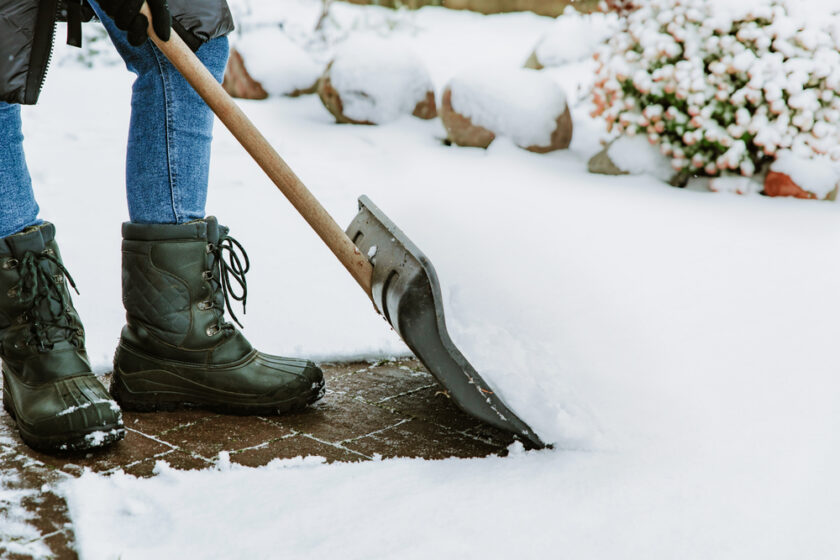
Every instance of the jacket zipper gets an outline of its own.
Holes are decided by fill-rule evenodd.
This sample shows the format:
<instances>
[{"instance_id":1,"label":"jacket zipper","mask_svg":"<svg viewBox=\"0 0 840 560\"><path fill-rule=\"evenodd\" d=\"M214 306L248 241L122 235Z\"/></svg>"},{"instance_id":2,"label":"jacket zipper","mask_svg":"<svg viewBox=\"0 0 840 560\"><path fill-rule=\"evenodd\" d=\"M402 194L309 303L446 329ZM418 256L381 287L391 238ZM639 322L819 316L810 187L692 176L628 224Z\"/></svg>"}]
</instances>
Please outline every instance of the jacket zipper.
<instances>
[{"instance_id":1,"label":"jacket zipper","mask_svg":"<svg viewBox=\"0 0 840 560\"><path fill-rule=\"evenodd\" d=\"M32 104L36 103L44 84L46 76L53 54L56 23L58 16L58 0L40 0L36 18L36 22L24 100L24 104Z\"/></svg>"}]
</instances>

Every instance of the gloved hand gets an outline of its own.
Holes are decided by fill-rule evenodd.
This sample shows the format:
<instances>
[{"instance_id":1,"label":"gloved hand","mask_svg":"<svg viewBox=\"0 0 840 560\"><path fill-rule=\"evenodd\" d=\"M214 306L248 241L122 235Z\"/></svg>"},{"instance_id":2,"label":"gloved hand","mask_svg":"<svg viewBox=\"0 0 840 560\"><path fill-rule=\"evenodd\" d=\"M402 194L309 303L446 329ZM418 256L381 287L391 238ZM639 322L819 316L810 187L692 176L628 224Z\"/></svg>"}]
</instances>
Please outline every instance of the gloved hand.
<instances>
[{"instance_id":1,"label":"gloved hand","mask_svg":"<svg viewBox=\"0 0 840 560\"><path fill-rule=\"evenodd\" d=\"M112 18L119 29L126 31L129 43L135 46L141 45L148 37L147 31L148 23L147 17L139 12L144 2L148 2L153 20L153 28L158 37L165 41L169 40L171 27L171 17L166 0L100 0L99 3L102 9Z\"/></svg>"}]
</instances>

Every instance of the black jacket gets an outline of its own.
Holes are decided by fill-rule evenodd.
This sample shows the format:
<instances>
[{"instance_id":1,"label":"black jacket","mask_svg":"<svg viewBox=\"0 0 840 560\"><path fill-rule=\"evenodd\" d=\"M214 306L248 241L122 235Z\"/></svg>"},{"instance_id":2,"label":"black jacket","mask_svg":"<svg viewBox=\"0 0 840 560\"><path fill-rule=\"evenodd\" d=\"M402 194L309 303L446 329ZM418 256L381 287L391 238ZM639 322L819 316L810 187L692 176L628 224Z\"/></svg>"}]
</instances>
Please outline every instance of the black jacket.
<instances>
[{"instance_id":1,"label":"black jacket","mask_svg":"<svg viewBox=\"0 0 840 560\"><path fill-rule=\"evenodd\" d=\"M69 42L80 42L80 38L73 28L83 19L90 19L91 11L88 6L82 6L83 0L0 0L0 101L24 104L35 104L39 96L52 53L56 20L69 18L72 38ZM233 22L226 0L169 0L168 4L173 17L173 28L193 49L197 49L203 42L226 34L233 30Z\"/></svg>"}]
</instances>

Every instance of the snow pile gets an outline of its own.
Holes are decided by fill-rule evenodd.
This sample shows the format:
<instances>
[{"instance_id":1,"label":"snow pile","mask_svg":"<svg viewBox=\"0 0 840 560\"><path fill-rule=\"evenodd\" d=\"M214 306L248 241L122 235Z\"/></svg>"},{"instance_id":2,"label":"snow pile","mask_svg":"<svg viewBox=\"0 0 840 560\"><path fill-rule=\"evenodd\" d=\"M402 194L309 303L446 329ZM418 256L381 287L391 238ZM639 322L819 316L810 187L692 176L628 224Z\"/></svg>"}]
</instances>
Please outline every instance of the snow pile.
<instances>
[{"instance_id":1,"label":"snow pile","mask_svg":"<svg viewBox=\"0 0 840 560\"><path fill-rule=\"evenodd\" d=\"M558 84L549 77L535 70L514 68L502 69L488 69L465 72L454 77L446 87L451 93L451 105L455 112L470 119L473 124L487 129L497 135L511 138L515 144L525 147L550 145L552 133L557 129L557 120L566 109L566 96Z\"/></svg>"},{"instance_id":2,"label":"snow pile","mask_svg":"<svg viewBox=\"0 0 840 560\"><path fill-rule=\"evenodd\" d=\"M735 176L726 176L722 177L715 177L708 181L708 189L714 192L719 192L732 194L745 195L755 194L761 192L764 188L762 184L751 177Z\"/></svg>"},{"instance_id":3,"label":"snow pile","mask_svg":"<svg viewBox=\"0 0 840 560\"><path fill-rule=\"evenodd\" d=\"M287 95L312 88L321 75L324 68L313 60L308 53L291 40L280 27L273 26L254 29L242 35L233 35L232 45L242 56L249 75L258 81L269 95Z\"/></svg>"},{"instance_id":4,"label":"snow pile","mask_svg":"<svg viewBox=\"0 0 840 560\"><path fill-rule=\"evenodd\" d=\"M569 6L562 15L558 17L552 29L541 38L535 50L535 54L538 61L542 66L547 67L559 66L571 62L579 61L592 55L598 43L602 42L617 30L619 22L618 16L614 13L608 14L601 13L581 14Z\"/></svg>"},{"instance_id":5,"label":"snow pile","mask_svg":"<svg viewBox=\"0 0 840 560\"><path fill-rule=\"evenodd\" d=\"M674 171L666 157L643 136L621 136L611 143L607 150L608 157L618 168L631 174L648 174L666 182L673 177Z\"/></svg>"},{"instance_id":6,"label":"snow pile","mask_svg":"<svg viewBox=\"0 0 840 560\"><path fill-rule=\"evenodd\" d=\"M837 189L840 182L840 164L827 157L808 159L800 157L790 151L783 151L778 154L777 158L771 167L772 171L788 175L796 185L822 199Z\"/></svg>"},{"instance_id":7,"label":"snow pile","mask_svg":"<svg viewBox=\"0 0 840 560\"><path fill-rule=\"evenodd\" d=\"M410 50L384 40L367 37L357 37L349 40L339 47L329 69L329 79L341 98L343 114L355 121L382 124L395 120L403 115L412 113L418 104L426 99L428 92L435 91L430 76L421 60Z\"/></svg>"}]
</instances>

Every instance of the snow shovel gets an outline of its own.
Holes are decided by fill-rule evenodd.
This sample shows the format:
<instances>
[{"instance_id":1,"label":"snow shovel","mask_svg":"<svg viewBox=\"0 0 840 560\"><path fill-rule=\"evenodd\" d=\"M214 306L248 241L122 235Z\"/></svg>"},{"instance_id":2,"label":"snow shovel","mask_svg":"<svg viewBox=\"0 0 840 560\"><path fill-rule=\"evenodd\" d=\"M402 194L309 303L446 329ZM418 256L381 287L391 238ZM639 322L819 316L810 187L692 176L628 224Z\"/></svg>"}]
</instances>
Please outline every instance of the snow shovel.
<instances>
[{"instance_id":1,"label":"snow shovel","mask_svg":"<svg viewBox=\"0 0 840 560\"><path fill-rule=\"evenodd\" d=\"M144 3L142 12L149 20L148 35L205 101L216 115L321 238L371 299L376 309L392 326L415 355L447 390L449 395L462 410L488 424L515 434L535 447L545 447L536 433L504 404L453 343L446 329L440 288L434 268L429 260L386 215L365 196L359 197L359 212L345 233L338 225L178 35L175 31L165 43L155 34L151 24L152 18L148 5Z\"/></svg>"}]
</instances>

